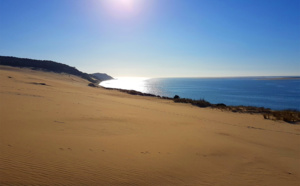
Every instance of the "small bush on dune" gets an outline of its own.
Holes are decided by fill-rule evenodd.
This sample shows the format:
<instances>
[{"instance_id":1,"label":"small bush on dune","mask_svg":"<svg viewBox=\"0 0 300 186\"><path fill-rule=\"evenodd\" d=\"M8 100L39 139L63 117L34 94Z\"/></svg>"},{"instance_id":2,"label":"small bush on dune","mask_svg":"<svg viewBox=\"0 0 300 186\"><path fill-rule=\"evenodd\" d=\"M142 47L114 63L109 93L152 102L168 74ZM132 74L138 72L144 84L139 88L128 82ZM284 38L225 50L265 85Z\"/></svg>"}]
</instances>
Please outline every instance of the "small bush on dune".
<instances>
[{"instance_id":1,"label":"small bush on dune","mask_svg":"<svg viewBox=\"0 0 300 186\"><path fill-rule=\"evenodd\" d=\"M215 105L215 107L220 108L225 108L226 106L226 105L222 103L219 103Z\"/></svg>"},{"instance_id":2,"label":"small bush on dune","mask_svg":"<svg viewBox=\"0 0 300 186\"><path fill-rule=\"evenodd\" d=\"M194 100L192 104L200 107L208 107L212 105L212 104L203 99L199 99L201 100Z\"/></svg>"},{"instance_id":3,"label":"small bush on dune","mask_svg":"<svg viewBox=\"0 0 300 186\"><path fill-rule=\"evenodd\" d=\"M263 114L264 119L280 120L290 123L295 123L300 122L300 112L296 111L286 110L282 111L271 111L273 112Z\"/></svg>"},{"instance_id":4,"label":"small bush on dune","mask_svg":"<svg viewBox=\"0 0 300 186\"><path fill-rule=\"evenodd\" d=\"M177 94L176 96L175 94L174 99L180 99L180 98Z\"/></svg>"},{"instance_id":5,"label":"small bush on dune","mask_svg":"<svg viewBox=\"0 0 300 186\"><path fill-rule=\"evenodd\" d=\"M174 98L174 102L181 103L189 103L196 106L201 107L208 107L212 105L212 104L203 99L197 100L188 99L184 98L175 98L176 96Z\"/></svg>"},{"instance_id":6,"label":"small bush on dune","mask_svg":"<svg viewBox=\"0 0 300 186\"><path fill-rule=\"evenodd\" d=\"M274 117L275 116L277 120L282 120L286 122L293 123L299 121L300 121L299 115L300 114L294 111L277 111L274 113Z\"/></svg>"}]
</instances>

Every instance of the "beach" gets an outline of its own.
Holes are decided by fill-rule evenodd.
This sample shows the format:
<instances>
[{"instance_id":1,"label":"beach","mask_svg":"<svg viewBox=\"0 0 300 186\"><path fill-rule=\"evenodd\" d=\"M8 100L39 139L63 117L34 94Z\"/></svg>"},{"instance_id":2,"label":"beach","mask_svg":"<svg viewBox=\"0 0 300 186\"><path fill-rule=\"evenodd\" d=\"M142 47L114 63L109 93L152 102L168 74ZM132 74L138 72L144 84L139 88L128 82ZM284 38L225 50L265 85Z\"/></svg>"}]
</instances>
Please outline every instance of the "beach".
<instances>
[{"instance_id":1,"label":"beach","mask_svg":"<svg viewBox=\"0 0 300 186\"><path fill-rule=\"evenodd\" d=\"M265 120L262 115L234 113L208 108L201 108L160 98L130 95L117 90L89 87L89 82L76 76L71 75L0 66L0 185L158 185L292 185L299 185L300 177L300 125L295 125L279 121Z\"/></svg>"}]
</instances>

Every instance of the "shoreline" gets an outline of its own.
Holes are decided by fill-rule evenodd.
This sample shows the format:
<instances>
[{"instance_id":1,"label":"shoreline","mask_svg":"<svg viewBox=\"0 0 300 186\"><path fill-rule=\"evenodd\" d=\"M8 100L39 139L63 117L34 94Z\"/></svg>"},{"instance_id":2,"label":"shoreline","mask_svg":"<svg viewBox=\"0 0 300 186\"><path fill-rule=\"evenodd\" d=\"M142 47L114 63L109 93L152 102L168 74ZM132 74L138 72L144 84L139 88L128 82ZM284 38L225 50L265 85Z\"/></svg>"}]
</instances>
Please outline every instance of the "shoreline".
<instances>
[{"instance_id":1,"label":"shoreline","mask_svg":"<svg viewBox=\"0 0 300 186\"><path fill-rule=\"evenodd\" d=\"M99 85L99 87L109 90L118 90L118 91L133 95L151 97L155 97L161 99L172 100L176 103L185 103L190 104L197 107L218 109L224 111L243 113L252 114L258 114L263 115L264 119L277 120L282 120L288 123L295 124L299 124L300 122L300 111L296 110L273 110L269 108L260 107L252 106L242 106L244 105L235 106L227 105L222 103L214 104L210 104L212 103L205 101L207 100L195 100L187 98L174 98L163 96L147 93L139 92L141 91L123 89L115 88L109 88Z\"/></svg>"},{"instance_id":2,"label":"shoreline","mask_svg":"<svg viewBox=\"0 0 300 186\"><path fill-rule=\"evenodd\" d=\"M215 105L220 104L224 104L232 107L237 106L263 107L275 111L283 111L285 110L300 111L299 104L298 106L299 99L296 88L299 84L299 80L291 80L292 76L285 82L280 80L286 80L286 77L275 82L267 82L266 78L257 79L257 77L250 77L249 80L244 78L238 78L239 80L235 81L234 78L227 81L226 78L221 80L215 81L211 78L208 80L193 80L193 78L186 78L190 80L184 80L185 78L176 79L175 77L170 80L166 79L157 80L154 78L147 81L131 80L109 81L98 84L103 87L120 89L140 91L144 93L152 94L156 96L173 98L177 93L181 98L192 99L197 99L201 98ZM258 81L256 80L266 80L266 82ZM276 79L283 77L279 76ZM273 78L271 75L269 78Z\"/></svg>"}]
</instances>

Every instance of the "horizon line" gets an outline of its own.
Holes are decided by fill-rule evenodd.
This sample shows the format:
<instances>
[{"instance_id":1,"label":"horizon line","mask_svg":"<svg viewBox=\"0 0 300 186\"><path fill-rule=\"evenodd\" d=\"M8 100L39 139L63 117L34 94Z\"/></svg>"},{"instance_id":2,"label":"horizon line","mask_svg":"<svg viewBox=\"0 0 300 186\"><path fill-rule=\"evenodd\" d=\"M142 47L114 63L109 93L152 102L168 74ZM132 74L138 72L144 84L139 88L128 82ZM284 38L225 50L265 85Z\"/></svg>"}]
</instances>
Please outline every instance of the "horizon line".
<instances>
[{"instance_id":1,"label":"horizon line","mask_svg":"<svg viewBox=\"0 0 300 186\"><path fill-rule=\"evenodd\" d=\"M300 78L300 75L256 75L252 76L173 76L159 77L155 77L137 76L116 76L113 78L149 78L147 79L153 78L151 79L158 78Z\"/></svg>"}]
</instances>

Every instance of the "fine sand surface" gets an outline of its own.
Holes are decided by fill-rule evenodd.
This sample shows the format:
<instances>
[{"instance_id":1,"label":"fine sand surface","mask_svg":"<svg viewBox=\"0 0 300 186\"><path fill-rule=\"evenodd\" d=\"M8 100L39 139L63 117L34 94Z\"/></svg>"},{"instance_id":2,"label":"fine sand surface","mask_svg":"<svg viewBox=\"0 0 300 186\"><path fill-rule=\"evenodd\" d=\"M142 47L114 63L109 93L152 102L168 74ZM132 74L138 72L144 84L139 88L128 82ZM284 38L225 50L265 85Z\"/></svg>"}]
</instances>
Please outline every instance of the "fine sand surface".
<instances>
[{"instance_id":1,"label":"fine sand surface","mask_svg":"<svg viewBox=\"0 0 300 186\"><path fill-rule=\"evenodd\" d=\"M300 126L263 119L262 115L241 114L203 108L194 107L190 105L174 103L170 100L130 95L114 90L106 90L102 88L94 88L87 86L88 82L77 77L46 72L0 66L0 185L163 185L287 185L299 185L300 179Z\"/></svg>"}]
</instances>

